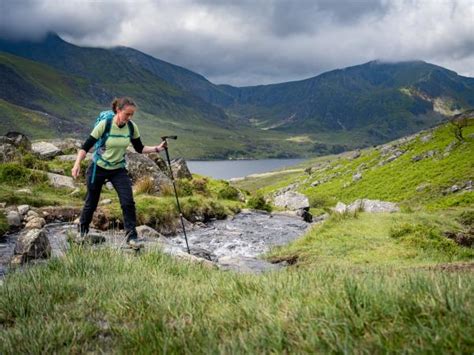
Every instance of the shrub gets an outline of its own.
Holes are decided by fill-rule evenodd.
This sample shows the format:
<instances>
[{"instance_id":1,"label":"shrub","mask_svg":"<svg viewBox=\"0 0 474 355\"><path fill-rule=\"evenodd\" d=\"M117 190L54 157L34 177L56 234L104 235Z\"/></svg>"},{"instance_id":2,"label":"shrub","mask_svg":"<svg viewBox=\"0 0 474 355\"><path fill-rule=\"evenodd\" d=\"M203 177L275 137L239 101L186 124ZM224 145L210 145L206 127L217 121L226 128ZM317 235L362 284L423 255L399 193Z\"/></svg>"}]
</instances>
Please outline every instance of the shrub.
<instances>
[{"instance_id":1,"label":"shrub","mask_svg":"<svg viewBox=\"0 0 474 355\"><path fill-rule=\"evenodd\" d=\"M462 212L458 218L458 221L465 226L474 226L474 210L470 210L472 211L466 211Z\"/></svg>"},{"instance_id":2,"label":"shrub","mask_svg":"<svg viewBox=\"0 0 474 355\"><path fill-rule=\"evenodd\" d=\"M144 177L140 179L135 183L134 188L136 194L153 194L155 191L155 187L154 182L152 178L148 176L144 176Z\"/></svg>"},{"instance_id":3,"label":"shrub","mask_svg":"<svg viewBox=\"0 0 474 355\"><path fill-rule=\"evenodd\" d=\"M22 165L27 168L39 170L48 170L48 166L46 162L37 158L36 156L31 153L26 153L26 154L22 156L21 161Z\"/></svg>"},{"instance_id":4,"label":"shrub","mask_svg":"<svg viewBox=\"0 0 474 355\"><path fill-rule=\"evenodd\" d=\"M3 211L0 211L0 237L4 235L9 229L9 225L8 224L7 219Z\"/></svg>"},{"instance_id":5,"label":"shrub","mask_svg":"<svg viewBox=\"0 0 474 355\"><path fill-rule=\"evenodd\" d=\"M262 195L258 195L250 198L247 202L247 207L251 209L263 210L269 212L273 211L272 210L272 206L267 203Z\"/></svg>"},{"instance_id":6,"label":"shrub","mask_svg":"<svg viewBox=\"0 0 474 355\"><path fill-rule=\"evenodd\" d=\"M239 196L240 194L238 189L230 185L226 185L218 191L218 197L222 199L235 200L239 200Z\"/></svg>"},{"instance_id":7,"label":"shrub","mask_svg":"<svg viewBox=\"0 0 474 355\"><path fill-rule=\"evenodd\" d=\"M194 192L204 195L209 195L208 183L208 179L203 177L197 177L192 180L191 181L192 188Z\"/></svg>"},{"instance_id":8,"label":"shrub","mask_svg":"<svg viewBox=\"0 0 474 355\"><path fill-rule=\"evenodd\" d=\"M18 163L6 163L0 165L0 182L15 185L37 183L46 182L47 178L45 174L39 171L34 171L27 168Z\"/></svg>"}]
</instances>

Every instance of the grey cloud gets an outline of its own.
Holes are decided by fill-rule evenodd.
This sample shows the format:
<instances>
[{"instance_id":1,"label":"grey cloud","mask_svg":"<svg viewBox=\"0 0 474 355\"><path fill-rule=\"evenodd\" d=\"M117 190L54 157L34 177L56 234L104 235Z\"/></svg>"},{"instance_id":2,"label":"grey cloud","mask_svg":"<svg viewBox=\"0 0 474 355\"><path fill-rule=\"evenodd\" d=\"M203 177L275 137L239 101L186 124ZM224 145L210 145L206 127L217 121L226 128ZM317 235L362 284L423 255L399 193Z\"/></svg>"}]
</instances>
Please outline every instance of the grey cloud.
<instances>
[{"instance_id":1,"label":"grey cloud","mask_svg":"<svg viewBox=\"0 0 474 355\"><path fill-rule=\"evenodd\" d=\"M156 57L198 72L214 82L241 85L263 84L307 78L328 70L362 63L375 59L397 60L420 59L442 65L465 75L472 75L474 60L474 42L471 37L474 32L474 2L470 0L441 1L419 0L301 0L295 1L271 0L219 0L182 0L178 1L154 0L15 0L0 0L2 5L0 35L33 36L53 30L78 45L104 46L123 45L139 49Z\"/></svg>"}]
</instances>

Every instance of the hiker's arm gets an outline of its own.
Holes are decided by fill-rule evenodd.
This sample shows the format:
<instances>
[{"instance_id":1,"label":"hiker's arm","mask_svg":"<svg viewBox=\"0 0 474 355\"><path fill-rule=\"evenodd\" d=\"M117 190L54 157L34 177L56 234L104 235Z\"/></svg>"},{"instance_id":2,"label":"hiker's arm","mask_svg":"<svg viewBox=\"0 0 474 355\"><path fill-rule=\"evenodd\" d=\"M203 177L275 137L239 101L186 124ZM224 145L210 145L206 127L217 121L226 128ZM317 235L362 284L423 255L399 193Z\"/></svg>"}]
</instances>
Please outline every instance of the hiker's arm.
<instances>
[{"instance_id":1,"label":"hiker's arm","mask_svg":"<svg viewBox=\"0 0 474 355\"><path fill-rule=\"evenodd\" d=\"M141 141L140 137L131 140L133 146L136 152L145 154L159 152L165 149L164 146L165 148L166 143L164 142L157 146L144 146Z\"/></svg>"},{"instance_id":2,"label":"hiker's arm","mask_svg":"<svg viewBox=\"0 0 474 355\"><path fill-rule=\"evenodd\" d=\"M87 152L83 149L79 149L75 163L72 169L71 170L71 174L73 178L77 178L79 175L81 166L81 162L86 156Z\"/></svg>"},{"instance_id":3,"label":"hiker's arm","mask_svg":"<svg viewBox=\"0 0 474 355\"><path fill-rule=\"evenodd\" d=\"M71 171L72 177L76 179L79 174L82 160L84 160L86 156L88 151L92 148L97 141L98 140L91 135L87 139L82 146L78 151L77 157L74 165Z\"/></svg>"}]
</instances>

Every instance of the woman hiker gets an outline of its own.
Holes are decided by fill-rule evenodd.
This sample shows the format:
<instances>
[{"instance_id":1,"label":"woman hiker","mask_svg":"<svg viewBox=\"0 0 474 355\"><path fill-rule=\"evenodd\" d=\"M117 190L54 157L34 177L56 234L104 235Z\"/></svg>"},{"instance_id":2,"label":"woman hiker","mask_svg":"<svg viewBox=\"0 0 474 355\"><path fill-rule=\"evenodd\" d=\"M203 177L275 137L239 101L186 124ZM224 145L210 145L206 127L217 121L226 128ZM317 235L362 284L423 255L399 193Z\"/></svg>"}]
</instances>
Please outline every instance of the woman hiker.
<instances>
[{"instance_id":1,"label":"woman hiker","mask_svg":"<svg viewBox=\"0 0 474 355\"><path fill-rule=\"evenodd\" d=\"M131 120L137 108L135 102L127 97L113 99L111 111L101 113L95 127L79 151L74 165L71 171L74 179L80 175L80 165L89 150L101 139L100 145L94 154L93 161L89 166L86 173L87 187L87 193L81 214L77 241L81 242L85 241L94 212L98 204L102 187L106 180L111 182L118 195L123 214L127 243L130 247L137 247L141 246L137 239L135 202L133 198L132 183L125 167L125 151L131 142L137 153L149 153L160 152L166 148L166 140L156 146L143 146L137 125Z\"/></svg>"}]
</instances>

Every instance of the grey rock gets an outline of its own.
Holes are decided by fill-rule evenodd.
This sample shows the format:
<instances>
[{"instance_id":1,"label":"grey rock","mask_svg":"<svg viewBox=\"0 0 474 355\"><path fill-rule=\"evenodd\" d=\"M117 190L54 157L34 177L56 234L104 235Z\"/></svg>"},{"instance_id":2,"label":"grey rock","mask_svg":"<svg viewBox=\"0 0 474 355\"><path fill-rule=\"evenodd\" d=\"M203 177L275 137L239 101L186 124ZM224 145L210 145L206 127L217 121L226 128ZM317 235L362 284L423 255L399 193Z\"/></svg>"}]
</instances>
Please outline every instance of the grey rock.
<instances>
[{"instance_id":1,"label":"grey rock","mask_svg":"<svg viewBox=\"0 0 474 355\"><path fill-rule=\"evenodd\" d=\"M243 273L262 273L268 271L273 271L277 270L282 267L276 264L272 264L266 261L259 259L250 257L240 256L223 256L218 259L218 265L220 269L233 271Z\"/></svg>"},{"instance_id":2,"label":"grey rock","mask_svg":"<svg viewBox=\"0 0 474 355\"><path fill-rule=\"evenodd\" d=\"M10 227L17 228L22 226L21 220L21 216L19 212L11 210L7 214L7 222Z\"/></svg>"},{"instance_id":3,"label":"grey rock","mask_svg":"<svg viewBox=\"0 0 474 355\"><path fill-rule=\"evenodd\" d=\"M161 237L165 238L159 233L159 232L152 228L146 225L141 225L136 228L138 236L141 239L147 239L151 238L151 239L155 238L157 239Z\"/></svg>"},{"instance_id":4,"label":"grey rock","mask_svg":"<svg viewBox=\"0 0 474 355\"><path fill-rule=\"evenodd\" d=\"M107 205L112 203L112 200L110 199L103 199L105 200L101 200L99 203L99 205Z\"/></svg>"},{"instance_id":5,"label":"grey rock","mask_svg":"<svg viewBox=\"0 0 474 355\"><path fill-rule=\"evenodd\" d=\"M179 178L192 179L192 175L189 170L187 166L186 161L182 158L178 158L171 161L171 166L174 178Z\"/></svg>"},{"instance_id":6,"label":"grey rock","mask_svg":"<svg viewBox=\"0 0 474 355\"><path fill-rule=\"evenodd\" d=\"M359 150L357 150L353 152L349 155L349 159L354 160L360 157L361 155L361 151Z\"/></svg>"},{"instance_id":7,"label":"grey rock","mask_svg":"<svg viewBox=\"0 0 474 355\"><path fill-rule=\"evenodd\" d=\"M6 207L7 205L7 203L5 202L0 202L0 208L2 208L2 209Z\"/></svg>"},{"instance_id":8,"label":"grey rock","mask_svg":"<svg viewBox=\"0 0 474 355\"><path fill-rule=\"evenodd\" d=\"M352 178L352 179L354 182L356 181L360 181L358 180L362 179L362 175L359 171L358 173L354 174Z\"/></svg>"},{"instance_id":9,"label":"grey rock","mask_svg":"<svg viewBox=\"0 0 474 355\"><path fill-rule=\"evenodd\" d=\"M128 152L126 153L127 165L127 169L133 183L135 183L141 179L145 178L150 178L153 184L153 192L157 193L161 191L163 185L171 186L171 181L169 177L162 171L160 169L154 161L145 155L137 153Z\"/></svg>"},{"instance_id":10,"label":"grey rock","mask_svg":"<svg viewBox=\"0 0 474 355\"><path fill-rule=\"evenodd\" d=\"M27 213L27 218L35 217L39 217L39 214L33 210L30 209Z\"/></svg>"},{"instance_id":11,"label":"grey rock","mask_svg":"<svg viewBox=\"0 0 474 355\"><path fill-rule=\"evenodd\" d=\"M19 151L18 150L12 142L8 138L4 137L0 137L0 163L5 163L13 161L19 159L20 155Z\"/></svg>"},{"instance_id":12,"label":"grey rock","mask_svg":"<svg viewBox=\"0 0 474 355\"><path fill-rule=\"evenodd\" d=\"M23 149L26 151L30 151L32 146L30 141L28 137L24 134L19 132L8 132L5 136L11 140L15 147Z\"/></svg>"},{"instance_id":13,"label":"grey rock","mask_svg":"<svg viewBox=\"0 0 474 355\"><path fill-rule=\"evenodd\" d=\"M74 181L72 177L51 173L47 173L47 176L51 185L56 188L66 188L75 189L76 187L74 183Z\"/></svg>"},{"instance_id":14,"label":"grey rock","mask_svg":"<svg viewBox=\"0 0 474 355\"><path fill-rule=\"evenodd\" d=\"M283 194L275 197L274 202L275 206L285 208L291 210L307 209L310 207L308 198L304 195L300 193L292 191L288 191Z\"/></svg>"},{"instance_id":15,"label":"grey rock","mask_svg":"<svg viewBox=\"0 0 474 355\"><path fill-rule=\"evenodd\" d=\"M460 186L455 184L456 185L451 186L451 189L450 187L449 192L453 193L457 192L461 190L461 187Z\"/></svg>"},{"instance_id":16,"label":"grey rock","mask_svg":"<svg viewBox=\"0 0 474 355\"><path fill-rule=\"evenodd\" d=\"M357 200L352 204L350 205L348 209L351 210L359 209L365 212L372 213L382 213L386 212L391 213L400 211L400 209L396 203L389 202L376 200L363 199L361 200Z\"/></svg>"},{"instance_id":17,"label":"grey rock","mask_svg":"<svg viewBox=\"0 0 474 355\"><path fill-rule=\"evenodd\" d=\"M311 213L306 209L298 209L296 215L297 213L297 216L301 217L305 222L310 223L313 221L313 217Z\"/></svg>"},{"instance_id":18,"label":"grey rock","mask_svg":"<svg viewBox=\"0 0 474 355\"><path fill-rule=\"evenodd\" d=\"M47 142L36 142L32 144L32 151L36 154L42 159L50 159L56 156L61 154L61 150L56 146L51 143Z\"/></svg>"},{"instance_id":19,"label":"grey rock","mask_svg":"<svg viewBox=\"0 0 474 355\"><path fill-rule=\"evenodd\" d=\"M431 133L427 133L429 134L426 134L420 137L420 141L425 143L429 141L433 138L433 134Z\"/></svg>"},{"instance_id":20,"label":"grey rock","mask_svg":"<svg viewBox=\"0 0 474 355\"><path fill-rule=\"evenodd\" d=\"M77 156L76 154L72 154L68 155L60 155L56 157L57 160L62 161L72 161L74 162L76 160ZM92 159L92 155L91 153L87 153L85 158L84 161L86 162L91 160Z\"/></svg>"},{"instance_id":21,"label":"grey rock","mask_svg":"<svg viewBox=\"0 0 474 355\"><path fill-rule=\"evenodd\" d=\"M19 213L23 216L27 214L30 209L30 206L25 204L26 205L21 205L17 206L17 209Z\"/></svg>"},{"instance_id":22,"label":"grey rock","mask_svg":"<svg viewBox=\"0 0 474 355\"><path fill-rule=\"evenodd\" d=\"M25 229L40 229L44 227L46 223L44 218L38 217L34 217L30 220L29 220L25 226Z\"/></svg>"},{"instance_id":23,"label":"grey rock","mask_svg":"<svg viewBox=\"0 0 474 355\"><path fill-rule=\"evenodd\" d=\"M16 193L25 194L31 195L32 193L31 189L27 188L21 188L23 189L19 189L15 191Z\"/></svg>"},{"instance_id":24,"label":"grey rock","mask_svg":"<svg viewBox=\"0 0 474 355\"><path fill-rule=\"evenodd\" d=\"M51 254L51 246L48 238L45 233L42 229L32 229L23 232L18 238L16 242L14 253L21 257L21 264L32 260L39 259L49 258Z\"/></svg>"},{"instance_id":25,"label":"grey rock","mask_svg":"<svg viewBox=\"0 0 474 355\"><path fill-rule=\"evenodd\" d=\"M105 185L108 190L113 190L114 188L112 183L111 182L107 182Z\"/></svg>"},{"instance_id":26,"label":"grey rock","mask_svg":"<svg viewBox=\"0 0 474 355\"><path fill-rule=\"evenodd\" d=\"M342 214L346 212L347 210L347 205L341 202L338 202L334 208L331 209L334 211L334 212Z\"/></svg>"},{"instance_id":27,"label":"grey rock","mask_svg":"<svg viewBox=\"0 0 474 355\"><path fill-rule=\"evenodd\" d=\"M467 191L472 191L473 187L473 185L472 180L467 181L464 185L463 188L463 189Z\"/></svg>"},{"instance_id":28,"label":"grey rock","mask_svg":"<svg viewBox=\"0 0 474 355\"><path fill-rule=\"evenodd\" d=\"M311 183L312 188L313 187L315 187L321 184L322 183L318 180L314 181Z\"/></svg>"},{"instance_id":29,"label":"grey rock","mask_svg":"<svg viewBox=\"0 0 474 355\"><path fill-rule=\"evenodd\" d=\"M416 191L419 192L426 190L430 185L429 183L421 183L423 184L419 184L416 188Z\"/></svg>"}]
</instances>

